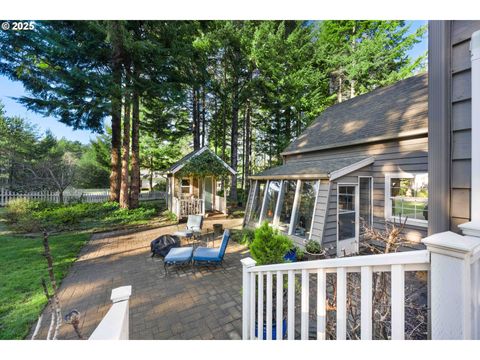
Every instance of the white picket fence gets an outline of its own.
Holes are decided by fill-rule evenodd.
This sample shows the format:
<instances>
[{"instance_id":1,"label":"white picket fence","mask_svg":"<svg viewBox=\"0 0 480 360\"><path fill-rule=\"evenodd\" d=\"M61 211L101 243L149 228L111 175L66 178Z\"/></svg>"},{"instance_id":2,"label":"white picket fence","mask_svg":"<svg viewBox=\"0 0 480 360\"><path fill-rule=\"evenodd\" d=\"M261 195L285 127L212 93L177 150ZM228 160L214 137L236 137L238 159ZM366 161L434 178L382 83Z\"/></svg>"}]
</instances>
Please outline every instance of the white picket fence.
<instances>
[{"instance_id":1,"label":"white picket fence","mask_svg":"<svg viewBox=\"0 0 480 360\"><path fill-rule=\"evenodd\" d=\"M51 191L40 191L24 193L19 193L8 190L4 188L0 188L0 206L5 206L11 201L17 199L26 199L34 201L43 201L55 203L59 203L60 201L59 193ZM87 203L95 203L104 202L109 200L109 190L94 192L84 192L81 190L75 190L73 191L65 192L63 196L65 204L72 201L79 201ZM139 199L143 201L150 200L166 200L166 193L161 191L152 191L150 192L141 192L139 195Z\"/></svg>"},{"instance_id":2,"label":"white picket fence","mask_svg":"<svg viewBox=\"0 0 480 360\"><path fill-rule=\"evenodd\" d=\"M429 271L429 297L431 304L430 321L431 339L480 339L480 238L460 235L448 232L433 235L423 240L428 250L403 252L399 253L341 258L271 265L255 266L255 261L250 258L243 259L243 308L243 339L263 339L262 329L266 328L266 339L272 339L272 327L276 327L276 340L283 339L283 306L284 276L287 276L287 337L290 341L296 338L295 305L296 286L295 278L296 274L301 274L300 339L309 339L309 326L310 304L309 276L316 273L317 283L316 305L317 323L316 336L317 340L326 340L326 273L336 273L336 340L343 340L347 338L347 304L349 295L347 289L347 273L355 272L360 274L361 339L372 339L372 315L374 303L372 297L372 275L376 272L391 272L391 339L405 339L405 271ZM274 306L276 313L276 324L272 322L272 313ZM276 294L275 306L272 302L274 290ZM255 309L266 309L265 319L263 311L255 311Z\"/></svg>"}]
</instances>

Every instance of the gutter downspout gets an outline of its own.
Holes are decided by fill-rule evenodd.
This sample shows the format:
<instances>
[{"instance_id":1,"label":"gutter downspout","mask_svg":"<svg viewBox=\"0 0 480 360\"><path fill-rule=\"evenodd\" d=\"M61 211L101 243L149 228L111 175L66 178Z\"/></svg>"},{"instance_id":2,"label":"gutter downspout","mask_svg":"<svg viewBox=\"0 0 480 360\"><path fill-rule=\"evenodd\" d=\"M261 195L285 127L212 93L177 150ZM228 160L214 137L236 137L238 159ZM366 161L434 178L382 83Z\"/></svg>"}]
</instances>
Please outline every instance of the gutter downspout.
<instances>
[{"instance_id":1,"label":"gutter downspout","mask_svg":"<svg viewBox=\"0 0 480 360\"><path fill-rule=\"evenodd\" d=\"M471 55L471 115L471 166L471 222L459 225L465 235L468 235L480 237L480 141L477 139L480 139L480 30L473 33L471 37L470 47Z\"/></svg>"}]
</instances>

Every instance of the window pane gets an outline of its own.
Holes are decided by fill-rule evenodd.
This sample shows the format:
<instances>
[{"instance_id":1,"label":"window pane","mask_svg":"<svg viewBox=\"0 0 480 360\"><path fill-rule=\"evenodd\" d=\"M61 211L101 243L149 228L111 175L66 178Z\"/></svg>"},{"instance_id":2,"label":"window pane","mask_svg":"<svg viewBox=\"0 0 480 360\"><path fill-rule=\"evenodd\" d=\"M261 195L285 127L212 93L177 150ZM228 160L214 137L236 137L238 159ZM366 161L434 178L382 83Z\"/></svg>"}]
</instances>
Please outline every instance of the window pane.
<instances>
[{"instance_id":1,"label":"window pane","mask_svg":"<svg viewBox=\"0 0 480 360\"><path fill-rule=\"evenodd\" d=\"M369 227L371 226L372 214L372 178L360 178L359 181L360 188L359 191L359 202L360 220L365 226Z\"/></svg>"},{"instance_id":2,"label":"window pane","mask_svg":"<svg viewBox=\"0 0 480 360\"><path fill-rule=\"evenodd\" d=\"M392 208L392 215L406 218L422 220L428 220L428 174L426 173L412 175L412 178L392 178L390 185Z\"/></svg>"},{"instance_id":3,"label":"window pane","mask_svg":"<svg viewBox=\"0 0 480 360\"><path fill-rule=\"evenodd\" d=\"M356 237L356 226L355 191L355 186L339 186L338 203L338 240L344 240L354 238Z\"/></svg>"},{"instance_id":4,"label":"window pane","mask_svg":"<svg viewBox=\"0 0 480 360\"><path fill-rule=\"evenodd\" d=\"M265 186L266 185L265 181L260 181L258 182L257 183L257 187L254 200L253 201L251 213L249 220L249 224L253 226L259 221L260 214L264 196Z\"/></svg>"},{"instance_id":5,"label":"window pane","mask_svg":"<svg viewBox=\"0 0 480 360\"><path fill-rule=\"evenodd\" d=\"M295 179L290 181L284 181L283 186L283 198L281 201L280 205L279 228L282 232L288 233L292 214L294 200L295 196L297 182Z\"/></svg>"},{"instance_id":6,"label":"window pane","mask_svg":"<svg viewBox=\"0 0 480 360\"><path fill-rule=\"evenodd\" d=\"M266 220L270 223L274 222L273 221L276 206L278 198L280 187L280 181L276 180L269 182L267 193L265 213L264 217L261 221Z\"/></svg>"},{"instance_id":7,"label":"window pane","mask_svg":"<svg viewBox=\"0 0 480 360\"><path fill-rule=\"evenodd\" d=\"M304 238L308 238L310 234L310 231L313 218L313 213L316 197L318 186L318 181L302 181L301 184L299 206L296 217L295 222L295 226L293 232L294 235L299 236Z\"/></svg>"}]
</instances>

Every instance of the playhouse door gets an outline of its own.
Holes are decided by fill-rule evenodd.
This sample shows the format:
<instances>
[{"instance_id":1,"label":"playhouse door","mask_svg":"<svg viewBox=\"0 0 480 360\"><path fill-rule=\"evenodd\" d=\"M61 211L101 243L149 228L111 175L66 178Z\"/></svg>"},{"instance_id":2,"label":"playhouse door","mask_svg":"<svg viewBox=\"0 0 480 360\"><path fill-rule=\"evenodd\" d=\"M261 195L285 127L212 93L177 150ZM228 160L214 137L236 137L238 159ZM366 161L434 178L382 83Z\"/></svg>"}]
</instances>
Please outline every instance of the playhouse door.
<instances>
[{"instance_id":1,"label":"playhouse door","mask_svg":"<svg viewBox=\"0 0 480 360\"><path fill-rule=\"evenodd\" d=\"M343 256L358 252L359 228L359 206L358 185L348 184L338 184L337 193L337 256Z\"/></svg>"}]
</instances>

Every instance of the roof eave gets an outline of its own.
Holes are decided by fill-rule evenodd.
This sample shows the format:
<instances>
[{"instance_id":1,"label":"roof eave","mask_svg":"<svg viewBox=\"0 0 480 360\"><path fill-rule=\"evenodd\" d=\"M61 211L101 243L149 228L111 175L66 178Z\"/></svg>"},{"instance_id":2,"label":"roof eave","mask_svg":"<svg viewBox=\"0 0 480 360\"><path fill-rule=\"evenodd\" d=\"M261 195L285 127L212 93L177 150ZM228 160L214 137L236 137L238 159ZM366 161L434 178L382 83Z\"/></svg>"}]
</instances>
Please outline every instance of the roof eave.
<instances>
[{"instance_id":1,"label":"roof eave","mask_svg":"<svg viewBox=\"0 0 480 360\"><path fill-rule=\"evenodd\" d=\"M282 156L294 155L299 154L318 151L351 146L364 144L385 141L394 140L412 137L424 135L428 134L428 127L423 128L401 132L394 136L390 135L386 135L373 137L346 142L320 146L290 151L285 151L279 154Z\"/></svg>"},{"instance_id":2,"label":"roof eave","mask_svg":"<svg viewBox=\"0 0 480 360\"><path fill-rule=\"evenodd\" d=\"M253 175L248 177L249 179L256 180L269 180L273 179L278 180L296 180L301 179L299 180L316 179L327 179L329 178L328 174L293 174L291 175Z\"/></svg>"}]
</instances>

